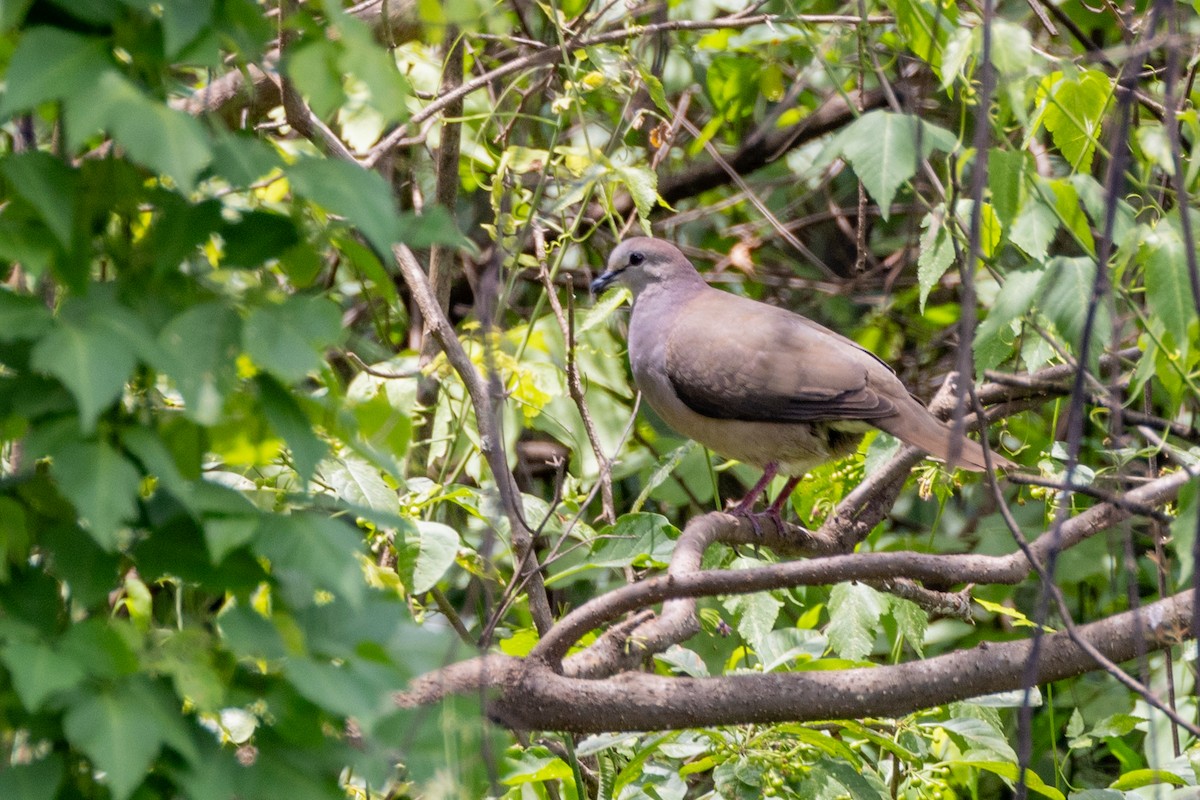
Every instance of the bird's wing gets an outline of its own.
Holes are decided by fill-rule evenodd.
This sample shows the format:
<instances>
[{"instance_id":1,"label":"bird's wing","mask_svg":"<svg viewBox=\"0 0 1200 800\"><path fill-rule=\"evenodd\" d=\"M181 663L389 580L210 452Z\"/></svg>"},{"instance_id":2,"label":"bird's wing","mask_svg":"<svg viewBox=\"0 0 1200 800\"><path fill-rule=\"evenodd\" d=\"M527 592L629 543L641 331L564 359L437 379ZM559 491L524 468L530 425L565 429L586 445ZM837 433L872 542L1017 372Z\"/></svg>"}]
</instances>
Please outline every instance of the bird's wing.
<instances>
[{"instance_id":1,"label":"bird's wing","mask_svg":"<svg viewBox=\"0 0 1200 800\"><path fill-rule=\"evenodd\" d=\"M711 418L779 422L805 422L879 419L896 414L895 390L905 391L889 368L868 352L843 337L793 313L715 290L693 299L676 317L666 334L665 361L666 374L680 399L695 412Z\"/></svg>"}]
</instances>

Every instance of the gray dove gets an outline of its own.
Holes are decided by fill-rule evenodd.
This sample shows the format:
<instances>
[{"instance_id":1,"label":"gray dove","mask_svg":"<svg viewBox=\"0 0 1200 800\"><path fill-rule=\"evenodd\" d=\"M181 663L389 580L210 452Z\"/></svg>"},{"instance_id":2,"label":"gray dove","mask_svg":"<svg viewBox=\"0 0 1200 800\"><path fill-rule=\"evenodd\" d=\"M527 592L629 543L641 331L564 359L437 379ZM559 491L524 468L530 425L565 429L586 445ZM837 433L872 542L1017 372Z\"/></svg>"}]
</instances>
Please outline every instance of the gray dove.
<instances>
[{"instance_id":1,"label":"gray dove","mask_svg":"<svg viewBox=\"0 0 1200 800\"><path fill-rule=\"evenodd\" d=\"M783 504L807 469L853 452L872 425L942 460L949 460L953 432L912 395L887 364L851 340L793 312L711 288L680 250L664 240L636 237L622 242L611 254L606 270L590 284L595 294L617 281L632 289L633 305L628 334L628 349L633 378L648 403L673 429L724 456L764 469L763 477L731 512L749 516L756 499L777 473L791 478L765 512L778 522ZM961 437L956 465L975 472L986 469L981 445ZM994 452L991 457L993 467L1013 468L1016 464Z\"/></svg>"}]
</instances>

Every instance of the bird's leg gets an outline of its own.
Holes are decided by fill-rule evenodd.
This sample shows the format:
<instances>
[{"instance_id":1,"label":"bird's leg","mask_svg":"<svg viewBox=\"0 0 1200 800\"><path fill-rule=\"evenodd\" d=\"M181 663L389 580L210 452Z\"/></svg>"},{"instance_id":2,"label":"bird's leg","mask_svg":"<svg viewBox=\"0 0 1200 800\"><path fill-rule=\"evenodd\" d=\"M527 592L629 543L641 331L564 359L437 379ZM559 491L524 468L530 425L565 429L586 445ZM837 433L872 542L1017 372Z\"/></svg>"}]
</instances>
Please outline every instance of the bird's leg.
<instances>
[{"instance_id":1,"label":"bird's leg","mask_svg":"<svg viewBox=\"0 0 1200 800\"><path fill-rule=\"evenodd\" d=\"M760 479L738 503L729 509L729 513L738 516L752 516L752 511L757 498L766 488L772 479L777 475L778 465L773 462L767 464Z\"/></svg>"},{"instance_id":2,"label":"bird's leg","mask_svg":"<svg viewBox=\"0 0 1200 800\"><path fill-rule=\"evenodd\" d=\"M763 513L762 515L771 518L776 525L778 530L782 532L784 528L782 516L782 508L802 478L794 476L789 478L780 492Z\"/></svg>"}]
</instances>

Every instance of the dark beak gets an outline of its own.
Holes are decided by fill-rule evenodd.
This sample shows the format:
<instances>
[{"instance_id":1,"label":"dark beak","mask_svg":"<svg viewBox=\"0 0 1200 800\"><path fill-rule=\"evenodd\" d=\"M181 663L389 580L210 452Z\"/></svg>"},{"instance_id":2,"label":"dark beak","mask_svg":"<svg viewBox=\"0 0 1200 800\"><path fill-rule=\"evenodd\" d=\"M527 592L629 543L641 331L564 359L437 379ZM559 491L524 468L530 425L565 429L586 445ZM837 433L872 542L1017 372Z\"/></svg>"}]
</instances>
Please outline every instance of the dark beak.
<instances>
[{"instance_id":1,"label":"dark beak","mask_svg":"<svg viewBox=\"0 0 1200 800\"><path fill-rule=\"evenodd\" d=\"M606 270L591 282L590 287L592 294L596 295L600 293L617 279L620 274L620 271L610 271Z\"/></svg>"},{"instance_id":2,"label":"dark beak","mask_svg":"<svg viewBox=\"0 0 1200 800\"><path fill-rule=\"evenodd\" d=\"M606 271L592 281L590 285L590 289L593 295L598 295L616 279L618 273Z\"/></svg>"}]
</instances>

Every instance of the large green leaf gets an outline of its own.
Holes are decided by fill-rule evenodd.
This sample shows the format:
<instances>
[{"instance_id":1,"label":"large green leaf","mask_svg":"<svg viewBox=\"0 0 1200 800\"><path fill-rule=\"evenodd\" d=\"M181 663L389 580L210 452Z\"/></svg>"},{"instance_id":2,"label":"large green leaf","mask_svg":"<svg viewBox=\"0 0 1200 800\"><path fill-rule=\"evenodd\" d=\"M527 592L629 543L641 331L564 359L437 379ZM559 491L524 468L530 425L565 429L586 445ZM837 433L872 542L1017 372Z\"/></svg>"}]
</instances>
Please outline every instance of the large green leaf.
<instances>
[{"instance_id":1,"label":"large green leaf","mask_svg":"<svg viewBox=\"0 0 1200 800\"><path fill-rule=\"evenodd\" d=\"M78 405L81 424L85 434L93 430L98 416L119 398L136 364L135 354L127 342L99 326L86 321L82 324L61 323L35 346L30 364L37 370L54 376L64 384L74 397Z\"/></svg>"},{"instance_id":2,"label":"large green leaf","mask_svg":"<svg viewBox=\"0 0 1200 800\"><path fill-rule=\"evenodd\" d=\"M1076 349L1081 345L1088 310L1096 278L1096 263L1091 257L1055 257L1048 262L1038 288L1038 309L1050 318ZM1111 333L1107 305L1102 301L1098 303L1091 333L1092 339L1089 350L1093 358L1097 358Z\"/></svg>"},{"instance_id":3,"label":"large green leaf","mask_svg":"<svg viewBox=\"0 0 1200 800\"><path fill-rule=\"evenodd\" d=\"M1041 112L1030 127L1031 133L1036 132L1039 123L1044 125L1073 170L1086 173L1090 170L1093 155L1099 139L1105 109L1113 92L1112 80L1100 70L1086 70L1076 76L1057 71L1044 78L1039 86L1038 101Z\"/></svg>"},{"instance_id":4,"label":"large green leaf","mask_svg":"<svg viewBox=\"0 0 1200 800\"><path fill-rule=\"evenodd\" d=\"M12 640L0 650L0 657L12 676L13 686L26 709L36 711L53 695L75 688L83 681L87 673L80 664L47 643L36 641Z\"/></svg>"},{"instance_id":5,"label":"large green leaf","mask_svg":"<svg viewBox=\"0 0 1200 800\"><path fill-rule=\"evenodd\" d=\"M378 511L396 513L400 510L396 490L388 486L381 476L378 468L364 460L352 455L345 454L322 463L320 472L322 477L334 491L339 499L349 504Z\"/></svg>"},{"instance_id":6,"label":"large green leaf","mask_svg":"<svg viewBox=\"0 0 1200 800\"><path fill-rule=\"evenodd\" d=\"M164 327L158 338L161 354L158 369L170 376L184 399L186 413L197 422L209 425L216 423L220 417L226 396L237 383L236 358L240 350L241 319L230 307L214 302L194 306L175 317Z\"/></svg>"},{"instance_id":7,"label":"large green leaf","mask_svg":"<svg viewBox=\"0 0 1200 800\"><path fill-rule=\"evenodd\" d=\"M43 152L28 152L7 156L0 165L4 175L21 195L35 208L64 249L70 249L72 242L75 210L79 185L78 175L61 160Z\"/></svg>"},{"instance_id":8,"label":"large green leaf","mask_svg":"<svg viewBox=\"0 0 1200 800\"><path fill-rule=\"evenodd\" d=\"M52 752L44 758L30 763L9 763L0 774L0 796L9 800L52 800L56 797L63 778L64 768L62 755Z\"/></svg>"},{"instance_id":9,"label":"large green leaf","mask_svg":"<svg viewBox=\"0 0 1200 800\"><path fill-rule=\"evenodd\" d=\"M322 296L293 296L287 298L283 303L262 305L254 308L246 322L243 333L243 347L255 362L286 382L300 381L311 372L319 370L324 362L324 348L334 344L342 338L341 312L331 300Z\"/></svg>"},{"instance_id":10,"label":"large green leaf","mask_svg":"<svg viewBox=\"0 0 1200 800\"><path fill-rule=\"evenodd\" d=\"M30 110L47 101L63 99L75 92L85 93L98 77L112 69L112 62L108 56L108 47L103 40L84 36L53 27L37 27L24 32L7 68L5 91L0 103L0 116L7 117L18 111Z\"/></svg>"},{"instance_id":11,"label":"large green leaf","mask_svg":"<svg viewBox=\"0 0 1200 800\"><path fill-rule=\"evenodd\" d=\"M920 159L927 157L935 149L949 152L955 149L957 141L952 133L922 120L916 116L883 111L874 111L865 114L844 130L839 138L841 153L853 166L856 174L879 206L881 215L885 220L889 217L891 203L899 186L916 174Z\"/></svg>"},{"instance_id":12,"label":"large green leaf","mask_svg":"<svg viewBox=\"0 0 1200 800\"><path fill-rule=\"evenodd\" d=\"M1190 333L1197 320L1197 309L1193 301L1193 294L1184 244L1176 229L1164 222L1143 237L1139 258L1144 265L1147 310L1152 319L1160 320L1173 339L1183 363L1188 363L1189 352L1194 343L1194 334Z\"/></svg>"},{"instance_id":13,"label":"large green leaf","mask_svg":"<svg viewBox=\"0 0 1200 800\"><path fill-rule=\"evenodd\" d=\"M417 534L406 536L402 546L398 547L397 569L410 591L418 595L431 590L455 562L460 544L458 532L444 524L423 520L417 522Z\"/></svg>"},{"instance_id":14,"label":"large green leaf","mask_svg":"<svg viewBox=\"0 0 1200 800\"><path fill-rule=\"evenodd\" d=\"M1015 326L1033 304L1036 298L1044 272L1041 268L1013 271L1008 274L986 318L979 326L974 342L976 368L980 375L986 370L995 368L1013 352L1016 340Z\"/></svg>"},{"instance_id":15,"label":"large green leaf","mask_svg":"<svg viewBox=\"0 0 1200 800\"><path fill-rule=\"evenodd\" d=\"M73 503L78 511L81 523L90 536L104 549L111 551L123 543L120 534L122 524L135 514L140 484L140 475L132 463L108 444L103 442L76 442L68 443L53 453L53 473L57 479L59 491Z\"/></svg>"},{"instance_id":16,"label":"large green leaf","mask_svg":"<svg viewBox=\"0 0 1200 800\"><path fill-rule=\"evenodd\" d=\"M343 161L310 158L301 160L287 168L286 174L294 190L307 199L346 219L361 231L366 238L384 258L388 258L392 245L397 239L396 209L391 190L382 177L377 173Z\"/></svg>"},{"instance_id":17,"label":"large green leaf","mask_svg":"<svg viewBox=\"0 0 1200 800\"><path fill-rule=\"evenodd\" d=\"M256 380L264 412L272 427L287 442L297 473L305 483L311 478L318 464L328 451L328 445L315 434L313 424L295 398L273 378L267 375L260 375Z\"/></svg>"},{"instance_id":18,"label":"large green leaf","mask_svg":"<svg viewBox=\"0 0 1200 800\"><path fill-rule=\"evenodd\" d=\"M86 754L97 768L104 771L114 798L124 800L143 782L146 772L165 744L192 760L196 757L195 746L177 708L155 687L139 677L99 691L81 694L67 710L63 723L68 740Z\"/></svg>"},{"instance_id":19,"label":"large green leaf","mask_svg":"<svg viewBox=\"0 0 1200 800\"><path fill-rule=\"evenodd\" d=\"M279 578L291 603L301 608L314 602L317 591L329 591L353 604L360 603L365 589L358 557L363 545L351 528L338 520L306 514L294 514L264 519L254 541L255 550L271 562L272 570Z\"/></svg>"}]
</instances>

